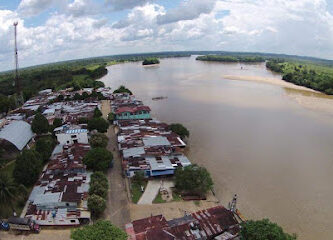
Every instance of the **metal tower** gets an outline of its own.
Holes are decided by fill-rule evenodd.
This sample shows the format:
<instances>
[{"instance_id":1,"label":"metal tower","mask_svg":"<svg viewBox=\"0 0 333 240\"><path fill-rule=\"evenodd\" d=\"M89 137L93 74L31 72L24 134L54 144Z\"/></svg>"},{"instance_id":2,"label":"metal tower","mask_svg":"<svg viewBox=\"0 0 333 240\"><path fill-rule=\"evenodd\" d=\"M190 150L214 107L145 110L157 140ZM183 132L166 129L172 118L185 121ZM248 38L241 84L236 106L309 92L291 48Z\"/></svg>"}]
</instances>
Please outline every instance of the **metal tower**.
<instances>
[{"instance_id":1,"label":"metal tower","mask_svg":"<svg viewBox=\"0 0 333 240\"><path fill-rule=\"evenodd\" d=\"M17 96L16 95L17 103L18 105L23 104L23 97L22 93L21 88L18 71L19 67L18 61L18 57L17 40L17 28L18 22L14 22L14 35L15 47L14 51L15 59L15 81L14 83L16 88L16 92Z\"/></svg>"},{"instance_id":2,"label":"metal tower","mask_svg":"<svg viewBox=\"0 0 333 240\"><path fill-rule=\"evenodd\" d=\"M18 22L14 22L14 30L15 46L14 52L15 56L15 81L16 91L17 95L20 95L20 86L18 72L18 57L17 40L17 28Z\"/></svg>"}]
</instances>

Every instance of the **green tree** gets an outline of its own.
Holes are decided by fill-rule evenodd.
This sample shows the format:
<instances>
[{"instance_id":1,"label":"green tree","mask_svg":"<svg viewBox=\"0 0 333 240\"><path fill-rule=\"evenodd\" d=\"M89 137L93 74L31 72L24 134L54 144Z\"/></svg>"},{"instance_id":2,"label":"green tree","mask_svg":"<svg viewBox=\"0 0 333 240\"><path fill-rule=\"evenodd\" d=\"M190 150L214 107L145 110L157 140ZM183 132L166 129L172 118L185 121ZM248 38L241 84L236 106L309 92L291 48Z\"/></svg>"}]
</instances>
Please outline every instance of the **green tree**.
<instances>
[{"instance_id":1,"label":"green tree","mask_svg":"<svg viewBox=\"0 0 333 240\"><path fill-rule=\"evenodd\" d=\"M100 117L101 118L95 118L88 120L88 128L90 131L96 129L98 132L103 133L107 132L108 126L109 128L109 123L104 119Z\"/></svg>"},{"instance_id":2,"label":"green tree","mask_svg":"<svg viewBox=\"0 0 333 240\"><path fill-rule=\"evenodd\" d=\"M95 223L95 224L82 227L83 228L78 228L72 231L71 235L71 239L76 240L127 240L127 235L124 231L117 227L113 225L108 221L104 220L100 220Z\"/></svg>"},{"instance_id":3,"label":"green tree","mask_svg":"<svg viewBox=\"0 0 333 240\"><path fill-rule=\"evenodd\" d=\"M131 95L132 95L132 93L129 89L122 85L112 93L127 93Z\"/></svg>"},{"instance_id":4,"label":"green tree","mask_svg":"<svg viewBox=\"0 0 333 240\"><path fill-rule=\"evenodd\" d=\"M64 95L61 95L61 94L57 97L57 101L60 102L64 101Z\"/></svg>"},{"instance_id":5,"label":"green tree","mask_svg":"<svg viewBox=\"0 0 333 240\"><path fill-rule=\"evenodd\" d=\"M87 92L83 92L82 95L82 99L86 99L90 97L88 93Z\"/></svg>"},{"instance_id":6,"label":"green tree","mask_svg":"<svg viewBox=\"0 0 333 240\"><path fill-rule=\"evenodd\" d=\"M103 198L97 195L93 194L88 197L88 208L91 212L91 213L94 218L98 218L104 211L106 207L106 200Z\"/></svg>"},{"instance_id":7,"label":"green tree","mask_svg":"<svg viewBox=\"0 0 333 240\"><path fill-rule=\"evenodd\" d=\"M75 93L73 97L73 100L82 100L82 98L80 94L79 93ZM80 88L81 87L78 87L78 91Z\"/></svg>"},{"instance_id":8,"label":"green tree","mask_svg":"<svg viewBox=\"0 0 333 240\"><path fill-rule=\"evenodd\" d=\"M53 122L53 127L56 128L62 126L63 122L62 123L62 119L58 118L55 118Z\"/></svg>"},{"instance_id":9,"label":"green tree","mask_svg":"<svg viewBox=\"0 0 333 240\"><path fill-rule=\"evenodd\" d=\"M89 141L89 142L91 146L91 147L95 148L99 147L106 148L106 147L108 143L108 139L106 135L102 133L97 133L93 135L92 135Z\"/></svg>"},{"instance_id":10,"label":"green tree","mask_svg":"<svg viewBox=\"0 0 333 240\"><path fill-rule=\"evenodd\" d=\"M296 235L295 234L291 235L287 233L284 233L283 229L275 223L270 222L267 218L262 220L254 221L255 220L250 220L242 223L241 226L240 237L241 235L241 240L266 240L270 239L275 240L293 240L297 239Z\"/></svg>"},{"instance_id":11,"label":"green tree","mask_svg":"<svg viewBox=\"0 0 333 240\"><path fill-rule=\"evenodd\" d=\"M94 116L92 117L97 118L102 117L102 113L98 108L97 106L94 111Z\"/></svg>"},{"instance_id":12,"label":"green tree","mask_svg":"<svg viewBox=\"0 0 333 240\"><path fill-rule=\"evenodd\" d=\"M49 136L48 137L44 137L37 140L36 143L35 147L36 151L40 154L44 163L46 163L49 159L52 153L55 146L55 142L53 138Z\"/></svg>"},{"instance_id":13,"label":"green tree","mask_svg":"<svg viewBox=\"0 0 333 240\"><path fill-rule=\"evenodd\" d=\"M170 130L177 134L183 139L186 137L189 137L190 133L189 133L188 129L181 124L177 123L174 123L169 125Z\"/></svg>"},{"instance_id":14,"label":"green tree","mask_svg":"<svg viewBox=\"0 0 333 240\"><path fill-rule=\"evenodd\" d=\"M108 186L108 180L104 173L100 171L95 171L91 176L91 184L94 184L96 182L102 185L106 188L108 188L109 184Z\"/></svg>"},{"instance_id":15,"label":"green tree","mask_svg":"<svg viewBox=\"0 0 333 240\"><path fill-rule=\"evenodd\" d=\"M23 150L23 152L17 157L13 174L14 177L17 182L26 186L30 186L36 182L42 169L42 160L41 156L37 151L33 150Z\"/></svg>"},{"instance_id":16,"label":"green tree","mask_svg":"<svg viewBox=\"0 0 333 240\"><path fill-rule=\"evenodd\" d=\"M48 121L41 113L37 113L34 118L32 122L32 123L31 127L33 132L37 134L47 133L49 129L49 125Z\"/></svg>"},{"instance_id":17,"label":"green tree","mask_svg":"<svg viewBox=\"0 0 333 240\"><path fill-rule=\"evenodd\" d=\"M80 118L78 120L79 125L80 124L87 124L88 123L88 119L84 117Z\"/></svg>"},{"instance_id":18,"label":"green tree","mask_svg":"<svg viewBox=\"0 0 333 240\"><path fill-rule=\"evenodd\" d=\"M141 171L137 171L133 177L133 181L140 185L143 185L145 180L144 174L145 173Z\"/></svg>"},{"instance_id":19,"label":"green tree","mask_svg":"<svg viewBox=\"0 0 333 240\"><path fill-rule=\"evenodd\" d=\"M146 65L157 64L161 63L160 62L158 58L151 57L153 58L148 58L144 59L144 62L143 60L142 65Z\"/></svg>"},{"instance_id":20,"label":"green tree","mask_svg":"<svg viewBox=\"0 0 333 240\"><path fill-rule=\"evenodd\" d=\"M1 95L0 96L0 112L3 113L3 112L7 113L10 107L9 104L9 100L7 96Z\"/></svg>"},{"instance_id":21,"label":"green tree","mask_svg":"<svg viewBox=\"0 0 333 240\"><path fill-rule=\"evenodd\" d=\"M112 153L104 148L99 148L101 147L97 148L94 148L89 151L85 156L83 159L84 164L86 165L88 169L91 169L95 171L104 171L106 170L112 165L113 157Z\"/></svg>"},{"instance_id":22,"label":"green tree","mask_svg":"<svg viewBox=\"0 0 333 240\"><path fill-rule=\"evenodd\" d=\"M108 115L108 120L110 123L114 123L113 122L115 118L115 117L114 113L110 112Z\"/></svg>"},{"instance_id":23,"label":"green tree","mask_svg":"<svg viewBox=\"0 0 333 240\"><path fill-rule=\"evenodd\" d=\"M207 191L211 190L213 186L213 182L211 177L209 173L206 169L206 168L198 166L199 165L193 164L195 165L191 165L184 168L178 168L175 173L175 187L176 187L178 191L183 192L197 194L205 194L208 192Z\"/></svg>"},{"instance_id":24,"label":"green tree","mask_svg":"<svg viewBox=\"0 0 333 240\"><path fill-rule=\"evenodd\" d=\"M89 189L89 194L92 195L94 194L99 196L103 198L104 199L106 199L108 190L103 183L93 182L95 183L91 183Z\"/></svg>"},{"instance_id":25,"label":"green tree","mask_svg":"<svg viewBox=\"0 0 333 240\"><path fill-rule=\"evenodd\" d=\"M18 199L22 194L26 193L26 190L24 186L23 185L19 185L15 182L13 180L9 175L2 172L0 172L0 201L1 205L5 205L9 204L14 200Z\"/></svg>"}]
</instances>

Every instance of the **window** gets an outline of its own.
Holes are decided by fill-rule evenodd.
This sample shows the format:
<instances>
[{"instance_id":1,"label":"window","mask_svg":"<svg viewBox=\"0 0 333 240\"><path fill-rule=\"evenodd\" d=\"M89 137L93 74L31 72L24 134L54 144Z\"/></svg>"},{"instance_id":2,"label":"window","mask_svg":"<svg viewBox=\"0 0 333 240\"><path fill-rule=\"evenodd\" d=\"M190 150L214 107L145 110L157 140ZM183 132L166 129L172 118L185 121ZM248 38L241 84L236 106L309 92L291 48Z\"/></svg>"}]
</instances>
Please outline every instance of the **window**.
<instances>
[{"instance_id":1,"label":"window","mask_svg":"<svg viewBox=\"0 0 333 240\"><path fill-rule=\"evenodd\" d=\"M77 138L77 135L71 135L71 138Z\"/></svg>"},{"instance_id":2,"label":"window","mask_svg":"<svg viewBox=\"0 0 333 240\"><path fill-rule=\"evenodd\" d=\"M74 220L70 220L71 223L75 223L77 221Z\"/></svg>"}]
</instances>

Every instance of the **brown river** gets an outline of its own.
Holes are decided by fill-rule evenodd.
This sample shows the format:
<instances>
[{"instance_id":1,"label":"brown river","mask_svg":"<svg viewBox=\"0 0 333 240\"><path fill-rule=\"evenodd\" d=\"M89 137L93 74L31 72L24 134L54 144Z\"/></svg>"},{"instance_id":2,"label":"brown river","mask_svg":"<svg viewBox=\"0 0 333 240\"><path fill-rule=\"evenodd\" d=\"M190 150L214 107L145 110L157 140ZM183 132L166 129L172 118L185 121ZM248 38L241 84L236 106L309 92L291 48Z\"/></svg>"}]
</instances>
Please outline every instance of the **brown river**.
<instances>
[{"instance_id":1,"label":"brown river","mask_svg":"<svg viewBox=\"0 0 333 240\"><path fill-rule=\"evenodd\" d=\"M309 91L279 85L281 77L267 70L263 64L232 64L195 61L195 57L162 59L160 64L156 66L142 67L141 62L120 64L108 67L109 73L102 79L105 84L113 88L124 85L132 90L136 96L150 106L154 117L167 123L178 122L184 124L190 131L188 157L194 163L205 166L210 172L213 178L217 196L225 207L235 193L239 194L238 207L245 217L255 219L268 218L282 226L286 231L298 234L300 240L320 239L325 240L333 239L333 98ZM279 84L273 84L253 80L258 79L269 79ZM153 101L151 97L168 96L165 100Z\"/></svg>"}]
</instances>

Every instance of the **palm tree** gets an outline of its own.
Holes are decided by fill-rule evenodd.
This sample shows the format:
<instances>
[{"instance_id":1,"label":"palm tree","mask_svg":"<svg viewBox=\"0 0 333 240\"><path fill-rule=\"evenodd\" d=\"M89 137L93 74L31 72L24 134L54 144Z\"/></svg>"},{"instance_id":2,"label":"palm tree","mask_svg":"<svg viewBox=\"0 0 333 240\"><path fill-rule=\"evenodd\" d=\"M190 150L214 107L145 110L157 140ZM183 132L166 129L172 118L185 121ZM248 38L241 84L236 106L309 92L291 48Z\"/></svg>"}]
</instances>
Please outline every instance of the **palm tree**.
<instances>
[{"instance_id":1,"label":"palm tree","mask_svg":"<svg viewBox=\"0 0 333 240\"><path fill-rule=\"evenodd\" d=\"M21 197L26 191L25 187L17 184L13 181L13 177L12 179L8 174L2 173L0 171L0 203L3 204L10 204L14 200L15 200Z\"/></svg>"}]
</instances>

